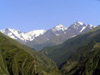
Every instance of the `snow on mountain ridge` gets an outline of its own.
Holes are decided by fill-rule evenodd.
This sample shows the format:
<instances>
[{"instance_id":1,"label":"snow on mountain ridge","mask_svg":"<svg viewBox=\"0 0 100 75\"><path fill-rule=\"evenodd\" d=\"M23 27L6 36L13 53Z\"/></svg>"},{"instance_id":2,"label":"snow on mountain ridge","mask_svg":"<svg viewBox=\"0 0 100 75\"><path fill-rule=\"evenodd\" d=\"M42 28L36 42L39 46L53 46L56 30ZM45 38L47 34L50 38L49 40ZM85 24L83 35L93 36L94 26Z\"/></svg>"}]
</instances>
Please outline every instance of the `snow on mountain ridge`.
<instances>
[{"instance_id":1,"label":"snow on mountain ridge","mask_svg":"<svg viewBox=\"0 0 100 75\"><path fill-rule=\"evenodd\" d=\"M67 27L63 26L65 25L59 24L52 29L54 31L61 31L59 30L63 31L67 30Z\"/></svg>"},{"instance_id":2,"label":"snow on mountain ridge","mask_svg":"<svg viewBox=\"0 0 100 75\"><path fill-rule=\"evenodd\" d=\"M72 29L77 30L81 32L82 32L86 29L92 29L96 27L90 24L85 24L82 22L77 21L79 22L74 22L69 28L68 26L68 30L74 30Z\"/></svg>"},{"instance_id":3,"label":"snow on mountain ridge","mask_svg":"<svg viewBox=\"0 0 100 75\"><path fill-rule=\"evenodd\" d=\"M33 30L35 31L27 32L25 35L29 37L25 39L32 41L33 40L37 37L44 34L46 31L47 30Z\"/></svg>"},{"instance_id":4,"label":"snow on mountain ridge","mask_svg":"<svg viewBox=\"0 0 100 75\"><path fill-rule=\"evenodd\" d=\"M33 40L40 35L44 34L46 31L47 30L36 30L29 32L22 32L14 29L8 28L6 29L0 30L1 32L5 34L14 39L19 39L25 41L32 41Z\"/></svg>"},{"instance_id":5,"label":"snow on mountain ridge","mask_svg":"<svg viewBox=\"0 0 100 75\"><path fill-rule=\"evenodd\" d=\"M72 25L68 27L68 28L61 24L59 24L56 26L46 31L47 30L35 30L28 32L23 32L13 29L9 28L1 30L0 31L5 34L14 39L19 40L26 42L28 41L32 41L38 37L40 36L41 37L40 35L43 35L47 37L44 37L49 39L48 36L51 38L54 36L55 37L56 36L60 36L61 34L65 35L69 34L68 35L71 33L76 33L74 35L84 32L85 32L90 29L94 29L92 28L96 27L90 24L85 24L81 22L78 21L78 22L73 23ZM73 35L72 37L74 37ZM45 33L47 34L44 34Z\"/></svg>"},{"instance_id":6,"label":"snow on mountain ridge","mask_svg":"<svg viewBox=\"0 0 100 75\"><path fill-rule=\"evenodd\" d=\"M82 31L87 27L85 26L81 28L83 29L80 30L80 32L84 32Z\"/></svg>"},{"instance_id":7,"label":"snow on mountain ridge","mask_svg":"<svg viewBox=\"0 0 100 75\"><path fill-rule=\"evenodd\" d=\"M84 23L79 21L78 21L73 24L77 25L84 25Z\"/></svg>"}]
</instances>

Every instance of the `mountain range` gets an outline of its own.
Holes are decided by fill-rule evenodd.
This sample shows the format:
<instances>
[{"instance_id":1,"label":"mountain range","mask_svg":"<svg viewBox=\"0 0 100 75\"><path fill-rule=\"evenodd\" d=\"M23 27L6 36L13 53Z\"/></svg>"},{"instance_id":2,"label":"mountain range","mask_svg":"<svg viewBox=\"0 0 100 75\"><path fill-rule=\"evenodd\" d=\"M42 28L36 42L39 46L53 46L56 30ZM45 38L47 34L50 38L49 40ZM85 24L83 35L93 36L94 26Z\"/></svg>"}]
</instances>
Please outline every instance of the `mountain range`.
<instances>
[{"instance_id":1,"label":"mountain range","mask_svg":"<svg viewBox=\"0 0 100 75\"><path fill-rule=\"evenodd\" d=\"M88 43L92 44L94 41L95 43L98 42L96 43L100 42L100 27L96 27L98 28L95 28L84 33L76 36L76 37L71 38L67 40L62 44L50 47L48 47L44 48L41 52L48 56L50 58L54 61L55 61L58 66L62 64L64 62L76 52L77 54L75 57L77 58L78 54L78 51L84 49L82 52L85 53L85 51L88 51L88 48L85 49L81 47L89 44Z\"/></svg>"},{"instance_id":2,"label":"mountain range","mask_svg":"<svg viewBox=\"0 0 100 75\"><path fill-rule=\"evenodd\" d=\"M81 22L76 22L74 23L68 27L63 26L65 25L59 24L56 26L48 30L42 30L44 29L39 30L35 30L28 32L22 32L14 29L10 29L10 28L0 30L1 32L5 34L11 38L12 38L20 42L21 43L23 43L32 48L34 48L38 50L41 50L43 48L49 46L47 47L57 45L62 43L66 40L70 38L75 37L75 36L85 32L89 30L90 29L92 29L96 27L90 24L85 24Z\"/></svg>"},{"instance_id":3,"label":"mountain range","mask_svg":"<svg viewBox=\"0 0 100 75\"><path fill-rule=\"evenodd\" d=\"M93 25L93 28L92 28L87 31L83 33L78 34L77 36L72 37L68 39L63 43L55 46L50 47L46 47L44 48L40 51L36 51L35 49L31 49L31 48L23 44L21 44L15 40L5 35L0 32L0 75L100 75L100 26L94 27ZM68 30L68 28L65 28L64 30L60 29L61 30L64 31ZM45 34L46 32L43 34L41 34L41 36ZM82 26L83 30L85 29ZM73 28L73 25L72 26L71 28ZM77 29L75 26L74 28ZM59 26L55 26L58 27L60 27ZM54 28L53 31L55 28L54 26ZM61 26L63 25L59 25ZM88 26L87 24L86 26ZM89 26L91 26L90 24Z\"/></svg>"}]
</instances>

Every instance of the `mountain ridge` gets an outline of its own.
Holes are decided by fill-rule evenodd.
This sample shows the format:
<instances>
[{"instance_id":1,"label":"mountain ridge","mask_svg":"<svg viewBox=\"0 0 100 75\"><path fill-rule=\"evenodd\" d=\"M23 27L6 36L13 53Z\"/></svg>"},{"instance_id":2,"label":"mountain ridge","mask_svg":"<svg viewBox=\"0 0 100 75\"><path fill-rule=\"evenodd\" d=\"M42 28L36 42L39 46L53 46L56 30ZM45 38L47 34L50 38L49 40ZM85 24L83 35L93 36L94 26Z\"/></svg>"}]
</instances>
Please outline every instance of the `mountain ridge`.
<instances>
[{"instance_id":1,"label":"mountain ridge","mask_svg":"<svg viewBox=\"0 0 100 75\"><path fill-rule=\"evenodd\" d=\"M100 27L97 27L93 29L88 31L85 33L81 34L77 36L67 40L62 44L56 46L48 47L43 48L41 52L42 52L57 63L57 65L59 65L70 57L73 53L77 51L79 47L83 45L89 43L87 42L94 41L99 42L100 40L99 41L100 35L99 37L100 33Z\"/></svg>"},{"instance_id":2,"label":"mountain ridge","mask_svg":"<svg viewBox=\"0 0 100 75\"><path fill-rule=\"evenodd\" d=\"M43 47L57 45L62 43L66 40L72 37L74 37L78 35L79 34L86 32L87 30L95 28L95 26L89 24L85 24L81 22L78 21L78 22L73 23L71 26L67 27L61 24L59 24L56 26L48 30L42 30L44 29L39 30L35 30L28 32L23 32L13 29L6 29L0 30L1 32L14 39L29 46L33 48L39 49L39 50L43 48ZM37 46L41 46L42 47L37 47ZM47 43L49 42L51 41L51 43ZM60 39L61 38L63 39ZM53 40L54 39L56 40Z\"/></svg>"}]
</instances>

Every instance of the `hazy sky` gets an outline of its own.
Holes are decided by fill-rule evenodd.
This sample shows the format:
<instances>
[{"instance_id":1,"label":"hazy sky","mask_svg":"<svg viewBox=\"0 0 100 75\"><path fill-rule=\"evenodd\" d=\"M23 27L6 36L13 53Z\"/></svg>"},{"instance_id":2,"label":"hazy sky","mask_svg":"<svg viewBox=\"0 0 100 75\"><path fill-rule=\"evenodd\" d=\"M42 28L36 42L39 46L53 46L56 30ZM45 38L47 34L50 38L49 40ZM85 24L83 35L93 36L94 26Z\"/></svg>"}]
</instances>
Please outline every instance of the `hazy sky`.
<instances>
[{"instance_id":1,"label":"hazy sky","mask_svg":"<svg viewBox=\"0 0 100 75\"><path fill-rule=\"evenodd\" d=\"M96 25L100 24L100 2L97 0L0 0L0 29L8 28L12 28L17 29L23 31L30 31L36 29L48 29L57 25L58 24L62 24L66 26L68 26L74 22L77 21L81 21L87 24L89 23L95 25Z\"/></svg>"}]
</instances>

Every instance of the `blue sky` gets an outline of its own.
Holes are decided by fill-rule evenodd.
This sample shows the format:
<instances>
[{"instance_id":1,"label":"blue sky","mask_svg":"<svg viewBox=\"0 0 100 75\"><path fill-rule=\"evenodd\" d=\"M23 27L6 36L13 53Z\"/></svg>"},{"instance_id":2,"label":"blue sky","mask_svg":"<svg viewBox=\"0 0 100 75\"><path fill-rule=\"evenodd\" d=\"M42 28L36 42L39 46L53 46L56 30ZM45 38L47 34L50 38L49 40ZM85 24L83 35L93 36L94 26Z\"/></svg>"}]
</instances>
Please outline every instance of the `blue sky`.
<instances>
[{"instance_id":1,"label":"blue sky","mask_svg":"<svg viewBox=\"0 0 100 75\"><path fill-rule=\"evenodd\" d=\"M39 29L48 29L53 27L57 25L58 24L62 24L66 26L68 26L74 22L77 21L81 21L87 24L89 23L90 24L96 25L100 24L100 2L97 0L0 0L0 29L8 28L12 28L27 32L28 31Z\"/></svg>"}]
</instances>

